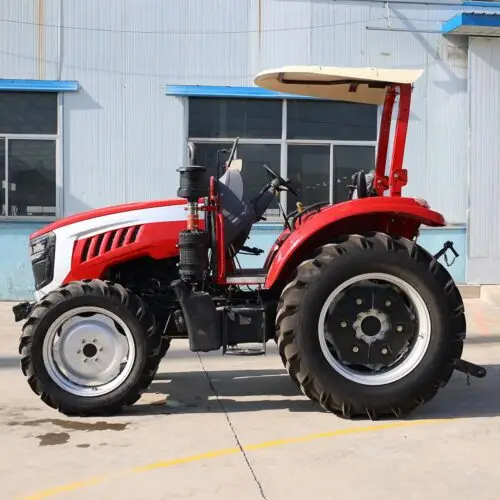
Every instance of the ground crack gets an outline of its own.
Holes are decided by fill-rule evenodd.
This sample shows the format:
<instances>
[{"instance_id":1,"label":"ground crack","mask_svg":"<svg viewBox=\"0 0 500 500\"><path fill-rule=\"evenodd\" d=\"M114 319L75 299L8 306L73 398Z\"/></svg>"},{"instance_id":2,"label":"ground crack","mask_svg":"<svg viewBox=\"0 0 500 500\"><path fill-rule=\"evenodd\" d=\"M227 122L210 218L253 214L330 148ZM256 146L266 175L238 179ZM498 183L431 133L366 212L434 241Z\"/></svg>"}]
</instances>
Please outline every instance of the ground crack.
<instances>
[{"instance_id":1,"label":"ground crack","mask_svg":"<svg viewBox=\"0 0 500 500\"><path fill-rule=\"evenodd\" d=\"M206 370L201 357L199 353L197 353L202 369L212 391L216 397L218 403L227 421L238 447L242 454L249 470L259 490L262 500L268 500L264 492L263 487L257 476L241 443L233 426L228 414L221 401L218 393L215 388L213 383Z\"/></svg>"}]
</instances>

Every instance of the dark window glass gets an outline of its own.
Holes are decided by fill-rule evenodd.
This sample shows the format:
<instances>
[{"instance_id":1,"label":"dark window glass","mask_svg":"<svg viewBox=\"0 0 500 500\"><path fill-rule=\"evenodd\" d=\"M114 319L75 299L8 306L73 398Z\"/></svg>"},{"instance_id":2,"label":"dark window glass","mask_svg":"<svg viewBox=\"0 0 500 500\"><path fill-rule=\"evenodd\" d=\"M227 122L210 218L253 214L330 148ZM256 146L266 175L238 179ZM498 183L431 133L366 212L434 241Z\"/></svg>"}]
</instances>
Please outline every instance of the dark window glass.
<instances>
[{"instance_id":1,"label":"dark window glass","mask_svg":"<svg viewBox=\"0 0 500 500\"><path fill-rule=\"evenodd\" d=\"M190 98L189 103L189 137L224 138L231 138L239 136L241 138L280 138L282 126L282 102L278 100L259 99L197 98Z\"/></svg>"},{"instance_id":2,"label":"dark window glass","mask_svg":"<svg viewBox=\"0 0 500 500\"><path fill-rule=\"evenodd\" d=\"M57 94L50 92L43 92L39 93L29 92L0 92L0 133L11 134L57 134Z\"/></svg>"},{"instance_id":3,"label":"dark window glass","mask_svg":"<svg viewBox=\"0 0 500 500\"><path fill-rule=\"evenodd\" d=\"M325 101L319 101L289 100L287 108L287 133L288 139L340 140L359 141L377 140L377 107L373 105L367 105L354 103Z\"/></svg>"},{"instance_id":4,"label":"dark window glass","mask_svg":"<svg viewBox=\"0 0 500 500\"><path fill-rule=\"evenodd\" d=\"M348 185L351 185L352 175L357 171L362 170L366 173L374 169L375 163L375 147L367 146L334 146L334 175L335 179L334 200L336 203L348 200Z\"/></svg>"},{"instance_id":5,"label":"dark window glass","mask_svg":"<svg viewBox=\"0 0 500 500\"><path fill-rule=\"evenodd\" d=\"M207 167L209 176L213 176L217 178L217 169L218 151L225 150L230 150L232 146L232 143L194 143L195 149L194 164ZM219 153L219 159L220 175L223 175L224 169L224 163L228 157L228 153Z\"/></svg>"},{"instance_id":6,"label":"dark window glass","mask_svg":"<svg viewBox=\"0 0 500 500\"><path fill-rule=\"evenodd\" d=\"M287 211L290 213L296 209L296 201L301 201L304 206L323 201L329 201L330 181L330 146L294 145L288 145L288 177L292 182L299 196L296 198L293 194L288 194L287 203Z\"/></svg>"},{"instance_id":7,"label":"dark window glass","mask_svg":"<svg viewBox=\"0 0 500 500\"><path fill-rule=\"evenodd\" d=\"M244 199L249 201L254 197L259 194L260 191L269 181L267 174L261 165L266 164L278 173L280 173L280 145L240 145L237 147L236 157L242 160L243 164L242 169L242 176L244 184ZM195 143L195 163L198 165L208 166L209 175L216 176L217 151L223 149L231 149L232 143ZM279 216L277 202L274 200L266 214L270 216ZM220 155L221 176L225 170L223 165L229 155L225 153Z\"/></svg>"},{"instance_id":8,"label":"dark window glass","mask_svg":"<svg viewBox=\"0 0 500 500\"><path fill-rule=\"evenodd\" d=\"M244 199L248 201L257 196L263 187L269 183L269 178L267 173L263 166L265 164L279 174L281 161L280 145L238 145L237 152L237 157L242 160L242 175L244 186ZM279 217L279 210L277 200L273 200L266 212L266 216L275 217Z\"/></svg>"},{"instance_id":9,"label":"dark window glass","mask_svg":"<svg viewBox=\"0 0 500 500\"><path fill-rule=\"evenodd\" d=\"M0 139L0 181L1 185L0 194L0 215L6 216L5 198L5 194L7 188L5 180L5 139Z\"/></svg>"},{"instance_id":10,"label":"dark window glass","mask_svg":"<svg viewBox=\"0 0 500 500\"><path fill-rule=\"evenodd\" d=\"M56 216L56 194L55 171L56 145L54 140L9 140L8 145L9 191L9 215L16 216Z\"/></svg>"}]
</instances>

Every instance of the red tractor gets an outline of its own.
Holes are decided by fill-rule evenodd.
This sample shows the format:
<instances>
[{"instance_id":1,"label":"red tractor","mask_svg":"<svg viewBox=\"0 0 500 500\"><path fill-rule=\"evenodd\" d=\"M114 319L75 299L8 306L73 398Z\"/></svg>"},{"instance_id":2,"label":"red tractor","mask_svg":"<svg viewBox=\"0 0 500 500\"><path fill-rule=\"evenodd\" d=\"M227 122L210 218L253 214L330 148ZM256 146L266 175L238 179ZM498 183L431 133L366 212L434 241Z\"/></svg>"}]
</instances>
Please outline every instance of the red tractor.
<instances>
[{"instance_id":1,"label":"red tractor","mask_svg":"<svg viewBox=\"0 0 500 500\"><path fill-rule=\"evenodd\" d=\"M261 269L242 269L238 264L237 253L254 250L244 246L253 224L260 220L272 201L284 190L294 193L293 185L268 167L269 182L253 200L245 201L240 161L235 160L235 142L221 177L209 176L206 166L181 166L178 199L113 206L78 214L56 221L31 236L30 245L37 301L14 306L16 321L25 320L19 347L22 369L32 390L48 405L68 415L111 415L136 402L152 381L172 339L188 339L191 352L225 351L241 344L276 341L283 364L299 390L323 408L345 418L401 416L430 400L449 381L454 369L484 378L487 370L461 359L466 328L463 300L452 278L437 259L453 246L448 241L435 257L416 243L420 225L445 226L445 219L423 200L400 196L408 178L403 162L412 88L422 71L312 67L287 67L258 74L254 83L271 90L326 99L383 105L375 170L367 175L362 170L354 176L349 201L332 205L326 202L303 207L299 202L296 211L284 216L284 226ZM400 97L388 176L386 170L393 107Z\"/></svg>"}]
</instances>

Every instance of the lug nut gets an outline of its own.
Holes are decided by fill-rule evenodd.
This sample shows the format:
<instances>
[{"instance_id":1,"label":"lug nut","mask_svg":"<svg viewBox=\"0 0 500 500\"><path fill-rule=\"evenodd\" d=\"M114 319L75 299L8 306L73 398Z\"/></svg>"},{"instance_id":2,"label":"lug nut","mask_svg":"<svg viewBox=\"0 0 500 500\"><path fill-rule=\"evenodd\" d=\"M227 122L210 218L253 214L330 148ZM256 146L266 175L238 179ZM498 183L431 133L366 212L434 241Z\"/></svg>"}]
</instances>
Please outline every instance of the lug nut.
<instances>
[{"instance_id":1,"label":"lug nut","mask_svg":"<svg viewBox=\"0 0 500 500\"><path fill-rule=\"evenodd\" d=\"M87 358L84 358L83 361L83 363L86 363L87 362Z\"/></svg>"},{"instance_id":2,"label":"lug nut","mask_svg":"<svg viewBox=\"0 0 500 500\"><path fill-rule=\"evenodd\" d=\"M93 339L93 343L97 343L97 339Z\"/></svg>"},{"instance_id":3,"label":"lug nut","mask_svg":"<svg viewBox=\"0 0 500 500\"><path fill-rule=\"evenodd\" d=\"M95 362L98 362L99 360L100 359L96 357L95 360Z\"/></svg>"},{"instance_id":4,"label":"lug nut","mask_svg":"<svg viewBox=\"0 0 500 500\"><path fill-rule=\"evenodd\" d=\"M347 326L347 322L343 321L340 323L340 325L342 328L346 328Z\"/></svg>"},{"instance_id":5,"label":"lug nut","mask_svg":"<svg viewBox=\"0 0 500 500\"><path fill-rule=\"evenodd\" d=\"M390 307L391 305L391 301L387 300L385 303L386 308L387 307Z\"/></svg>"},{"instance_id":6,"label":"lug nut","mask_svg":"<svg viewBox=\"0 0 500 500\"><path fill-rule=\"evenodd\" d=\"M360 305L364 302L363 301L361 298L357 298L356 300L356 304L359 305Z\"/></svg>"},{"instance_id":7,"label":"lug nut","mask_svg":"<svg viewBox=\"0 0 500 500\"><path fill-rule=\"evenodd\" d=\"M100 346L99 351L103 351L103 347L101 347Z\"/></svg>"},{"instance_id":8,"label":"lug nut","mask_svg":"<svg viewBox=\"0 0 500 500\"><path fill-rule=\"evenodd\" d=\"M352 350L353 350L354 353L357 353L359 350L360 349L356 346L354 346Z\"/></svg>"},{"instance_id":9,"label":"lug nut","mask_svg":"<svg viewBox=\"0 0 500 500\"><path fill-rule=\"evenodd\" d=\"M403 331L403 327L400 325L399 324L396 328L397 333L398 332L402 332Z\"/></svg>"},{"instance_id":10,"label":"lug nut","mask_svg":"<svg viewBox=\"0 0 500 500\"><path fill-rule=\"evenodd\" d=\"M85 344L87 342L86 339L82 339L82 344Z\"/></svg>"},{"instance_id":11,"label":"lug nut","mask_svg":"<svg viewBox=\"0 0 500 500\"><path fill-rule=\"evenodd\" d=\"M387 348L383 348L382 347L381 352L383 355L387 355L388 351Z\"/></svg>"},{"instance_id":12,"label":"lug nut","mask_svg":"<svg viewBox=\"0 0 500 500\"><path fill-rule=\"evenodd\" d=\"M81 349L77 349L76 353L77 352L79 355L81 353Z\"/></svg>"}]
</instances>

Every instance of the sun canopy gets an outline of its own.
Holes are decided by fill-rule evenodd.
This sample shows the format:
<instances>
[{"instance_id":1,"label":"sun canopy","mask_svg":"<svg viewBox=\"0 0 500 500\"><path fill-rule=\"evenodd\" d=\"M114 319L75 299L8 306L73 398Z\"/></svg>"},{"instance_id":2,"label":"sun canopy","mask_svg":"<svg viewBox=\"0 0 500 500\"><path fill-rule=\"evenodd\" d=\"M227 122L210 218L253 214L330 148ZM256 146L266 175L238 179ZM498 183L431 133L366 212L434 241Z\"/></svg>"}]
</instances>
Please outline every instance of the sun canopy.
<instances>
[{"instance_id":1,"label":"sun canopy","mask_svg":"<svg viewBox=\"0 0 500 500\"><path fill-rule=\"evenodd\" d=\"M263 71L256 76L254 81L257 86L270 90L285 93L302 95L319 98L379 105L384 102L386 91L386 86L392 84L412 84L422 75L423 70L380 69L374 68L359 68L315 66L287 66L281 68Z\"/></svg>"}]
</instances>

